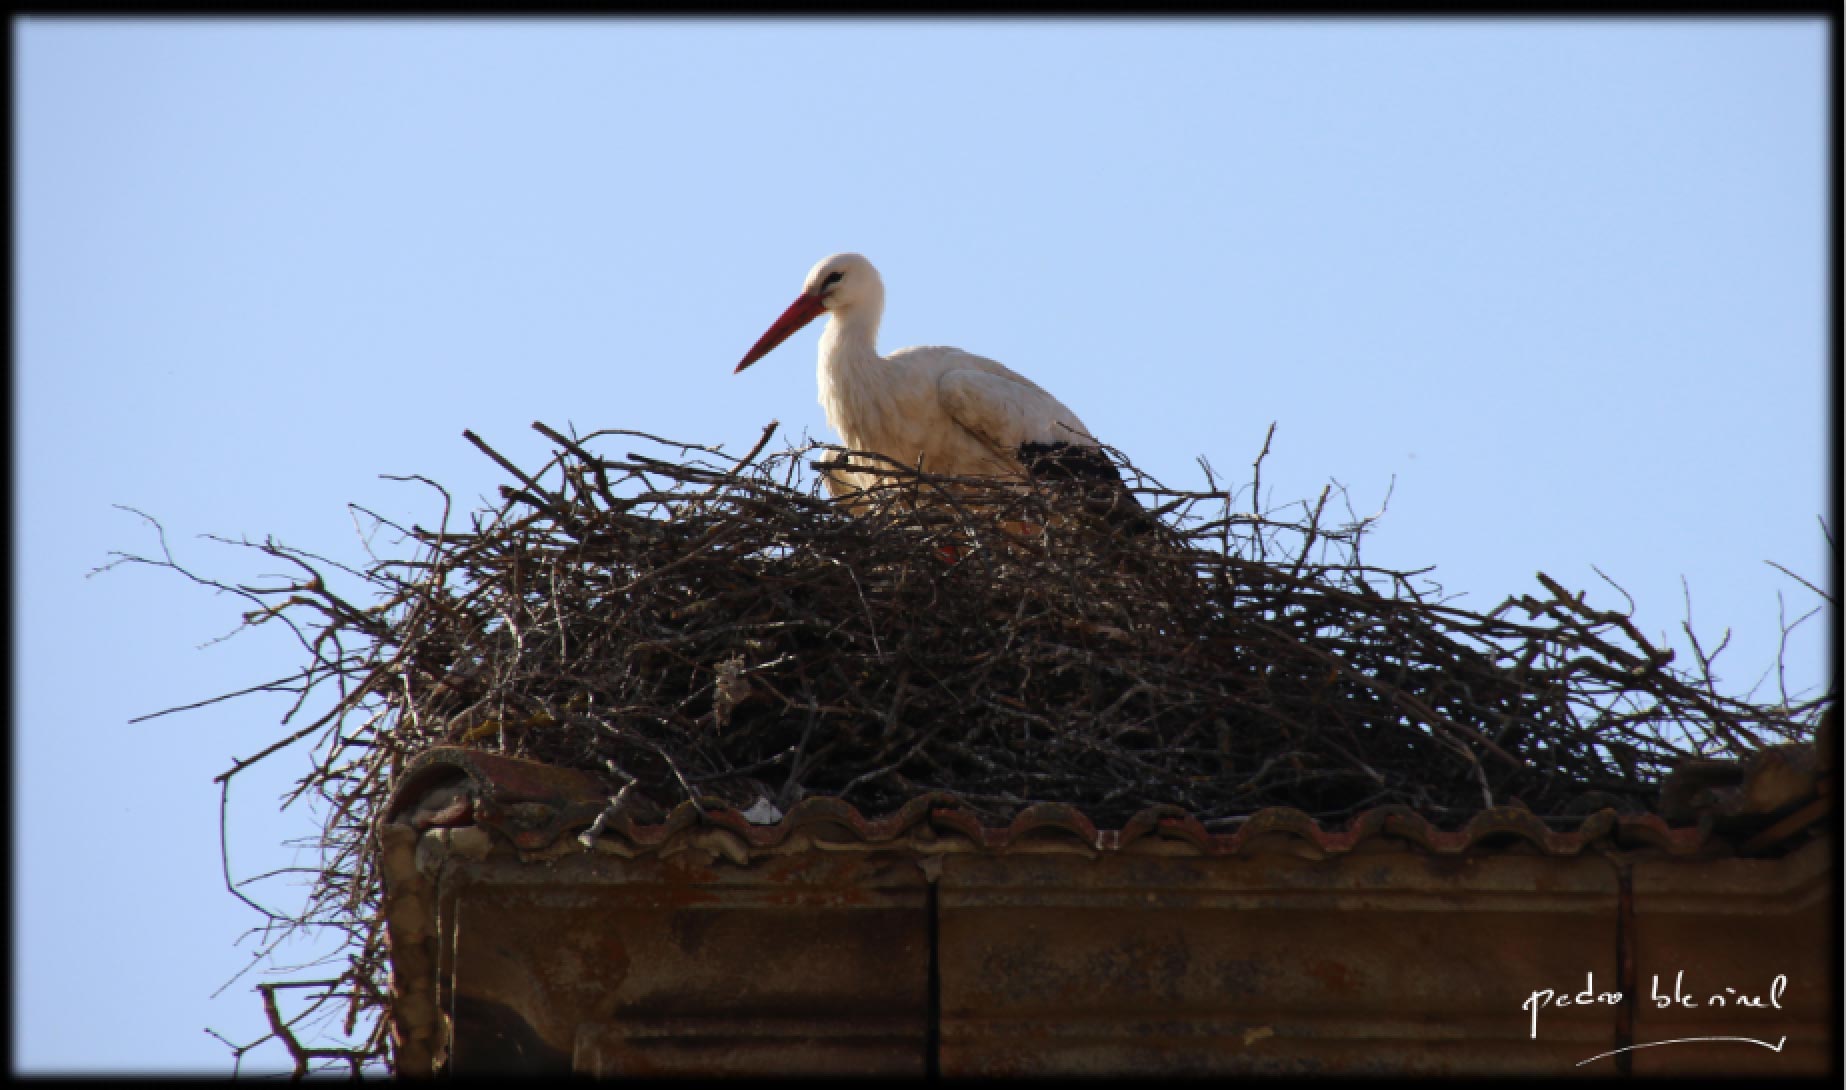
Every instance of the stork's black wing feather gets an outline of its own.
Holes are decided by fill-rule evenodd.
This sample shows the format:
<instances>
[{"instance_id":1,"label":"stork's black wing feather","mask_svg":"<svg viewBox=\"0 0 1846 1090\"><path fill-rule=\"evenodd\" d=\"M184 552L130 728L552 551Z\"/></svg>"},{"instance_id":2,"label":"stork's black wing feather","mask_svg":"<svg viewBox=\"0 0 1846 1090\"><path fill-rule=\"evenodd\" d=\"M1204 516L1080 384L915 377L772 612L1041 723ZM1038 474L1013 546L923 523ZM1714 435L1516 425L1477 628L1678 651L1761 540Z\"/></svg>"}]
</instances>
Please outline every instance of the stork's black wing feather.
<instances>
[{"instance_id":1,"label":"stork's black wing feather","mask_svg":"<svg viewBox=\"0 0 1846 1090\"><path fill-rule=\"evenodd\" d=\"M1127 487L1116 466L1101 449L1095 446L1058 441L1049 443L1026 442L1016 450L1020 463L1031 478L1043 482L1063 482L1085 485L1085 509L1101 515L1128 534L1149 533L1155 526L1154 520Z\"/></svg>"}]
</instances>

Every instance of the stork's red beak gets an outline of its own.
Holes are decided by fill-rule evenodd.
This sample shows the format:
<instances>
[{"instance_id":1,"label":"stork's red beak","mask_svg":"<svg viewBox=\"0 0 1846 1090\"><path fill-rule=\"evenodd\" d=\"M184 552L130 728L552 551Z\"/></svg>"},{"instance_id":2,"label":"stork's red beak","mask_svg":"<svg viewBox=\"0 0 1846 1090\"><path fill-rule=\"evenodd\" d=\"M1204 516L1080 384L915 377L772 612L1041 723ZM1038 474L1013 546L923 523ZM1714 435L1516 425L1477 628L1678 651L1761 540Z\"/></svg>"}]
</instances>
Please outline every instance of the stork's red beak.
<instances>
[{"instance_id":1,"label":"stork's red beak","mask_svg":"<svg viewBox=\"0 0 1846 1090\"><path fill-rule=\"evenodd\" d=\"M760 338L736 367L734 373L740 372L767 354L785 340L825 311L825 304L819 295L804 294L797 298Z\"/></svg>"}]
</instances>

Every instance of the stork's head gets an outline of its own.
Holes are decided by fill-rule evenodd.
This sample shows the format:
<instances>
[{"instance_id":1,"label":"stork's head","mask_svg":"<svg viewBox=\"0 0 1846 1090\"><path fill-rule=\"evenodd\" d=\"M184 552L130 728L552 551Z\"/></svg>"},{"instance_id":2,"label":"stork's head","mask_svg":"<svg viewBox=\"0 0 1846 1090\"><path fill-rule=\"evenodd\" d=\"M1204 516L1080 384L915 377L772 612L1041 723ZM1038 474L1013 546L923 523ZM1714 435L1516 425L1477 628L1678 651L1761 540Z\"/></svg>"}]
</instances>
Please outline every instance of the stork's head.
<instances>
[{"instance_id":1,"label":"stork's head","mask_svg":"<svg viewBox=\"0 0 1846 1090\"><path fill-rule=\"evenodd\" d=\"M823 313L831 312L842 320L852 313L870 313L875 321L882 311L884 290L881 278L869 260L857 253L838 253L823 259L812 268L805 279L802 293L759 339L734 370L740 372L767 354L790 336Z\"/></svg>"}]
</instances>

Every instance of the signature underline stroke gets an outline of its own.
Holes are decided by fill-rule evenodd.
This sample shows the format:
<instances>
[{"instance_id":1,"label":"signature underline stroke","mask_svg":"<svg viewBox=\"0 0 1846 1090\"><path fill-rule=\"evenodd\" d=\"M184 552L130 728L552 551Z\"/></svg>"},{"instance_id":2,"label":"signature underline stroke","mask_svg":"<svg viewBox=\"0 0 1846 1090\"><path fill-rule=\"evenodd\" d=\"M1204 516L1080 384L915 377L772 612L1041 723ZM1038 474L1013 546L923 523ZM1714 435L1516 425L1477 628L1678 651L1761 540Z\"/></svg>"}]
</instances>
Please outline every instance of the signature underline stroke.
<instances>
[{"instance_id":1,"label":"signature underline stroke","mask_svg":"<svg viewBox=\"0 0 1846 1090\"><path fill-rule=\"evenodd\" d=\"M1732 1041L1754 1044L1780 1053L1787 1039L1785 1034L1773 1046L1765 1041L1745 1037L1727 1036L1698 1037L1649 1042L1627 1046L1606 1052L1579 1062L1576 1066L1581 1066L1619 1053L1649 1047L1672 1044L1708 1041Z\"/></svg>"}]
</instances>

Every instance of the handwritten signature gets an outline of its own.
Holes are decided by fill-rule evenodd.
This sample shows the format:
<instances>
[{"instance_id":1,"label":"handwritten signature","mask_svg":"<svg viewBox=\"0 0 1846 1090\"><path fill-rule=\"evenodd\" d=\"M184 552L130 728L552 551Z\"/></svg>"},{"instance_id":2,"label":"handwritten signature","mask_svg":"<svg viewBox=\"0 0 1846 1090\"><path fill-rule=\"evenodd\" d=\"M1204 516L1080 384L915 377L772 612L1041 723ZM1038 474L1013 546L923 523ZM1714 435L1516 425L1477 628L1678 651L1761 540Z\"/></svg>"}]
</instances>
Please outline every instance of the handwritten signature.
<instances>
[{"instance_id":1,"label":"handwritten signature","mask_svg":"<svg viewBox=\"0 0 1846 1090\"><path fill-rule=\"evenodd\" d=\"M1649 998L1658 1009L1679 1008L1688 1009L1741 1007L1755 1009L1781 1009L1781 998L1787 987L1787 974L1776 975L1765 994L1740 993L1736 987L1726 987L1705 997L1703 1004L1686 988L1682 969L1675 975L1671 994L1663 993L1658 973L1652 977ZM1531 1014L1530 1037L1537 1038L1539 1011L1546 1007L1601 1005L1615 1006L1624 1002L1624 995L1620 990L1600 991L1596 988L1593 971L1586 974L1585 988L1575 993L1560 993L1553 989L1535 989L1521 1007ZM1729 1041L1751 1043L1780 1053L1787 1040L1785 1035L1773 1044L1763 1040L1736 1036L1720 1036L1684 1038L1633 1044L1580 1061L1577 1067L1619 1053L1641 1048L1699 1041Z\"/></svg>"}]
</instances>

